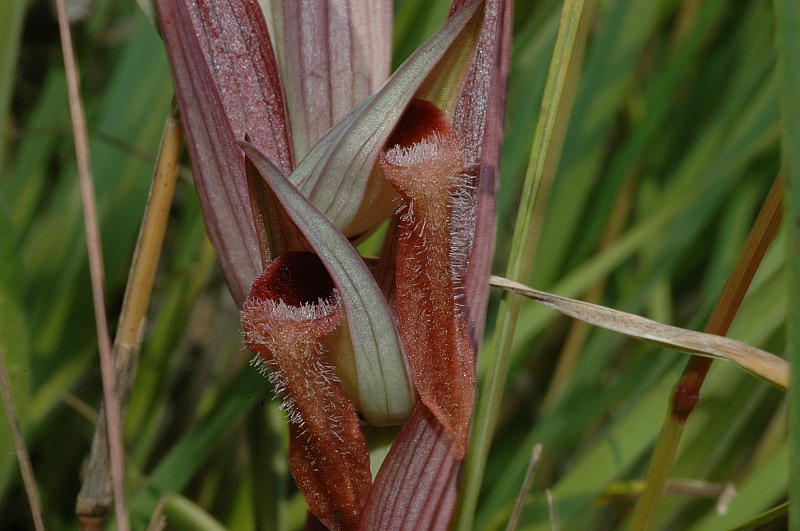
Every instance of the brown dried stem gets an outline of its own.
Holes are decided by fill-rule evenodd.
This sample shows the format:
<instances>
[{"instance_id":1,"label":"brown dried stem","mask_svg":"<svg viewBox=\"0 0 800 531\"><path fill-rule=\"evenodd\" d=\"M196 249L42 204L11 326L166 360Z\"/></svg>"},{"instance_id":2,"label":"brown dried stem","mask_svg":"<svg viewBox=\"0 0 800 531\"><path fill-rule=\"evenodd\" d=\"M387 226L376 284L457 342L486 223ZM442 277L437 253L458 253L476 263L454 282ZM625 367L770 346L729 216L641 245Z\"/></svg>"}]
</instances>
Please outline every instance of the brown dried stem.
<instances>
[{"instance_id":1,"label":"brown dried stem","mask_svg":"<svg viewBox=\"0 0 800 531\"><path fill-rule=\"evenodd\" d=\"M141 345L141 338L153 284L178 174L183 132L177 108L174 104L165 124L152 184L130 272L112 353L116 369L116 393L123 415L126 408ZM109 458L104 415L100 415L97 423L85 480L77 500L76 511L80 518L83 529L103 520L111 500L112 491L108 468Z\"/></svg>"},{"instance_id":2,"label":"brown dried stem","mask_svg":"<svg viewBox=\"0 0 800 531\"><path fill-rule=\"evenodd\" d=\"M36 485L36 481L31 462L17 419L5 366L2 348L0 346L0 392L11 430L20 467L20 470L32 515L34 526L37 531L45 531L41 502Z\"/></svg>"},{"instance_id":3,"label":"brown dried stem","mask_svg":"<svg viewBox=\"0 0 800 531\"><path fill-rule=\"evenodd\" d=\"M671 466L683 427L699 399L700 391L713 359L693 355L673 391L670 408L648 472L645 489L637 503L632 518L633 528L649 528L651 524ZM783 212L782 200L783 180L780 173L776 178L741 251L733 270L713 311L705 328L705 332L722 336L726 334L769 245L777 231Z\"/></svg>"},{"instance_id":4,"label":"brown dried stem","mask_svg":"<svg viewBox=\"0 0 800 531\"><path fill-rule=\"evenodd\" d=\"M121 423L118 404L115 398L115 381L110 339L106 317L103 288L104 276L99 227L97 216L95 195L89 159L88 135L80 92L77 65L75 60L65 0L57 0L56 3L69 98L81 192L95 314L104 399L106 403L109 448L117 522L117 526L120 531L127 531L128 523L124 498L124 458L121 437Z\"/></svg>"}]
</instances>

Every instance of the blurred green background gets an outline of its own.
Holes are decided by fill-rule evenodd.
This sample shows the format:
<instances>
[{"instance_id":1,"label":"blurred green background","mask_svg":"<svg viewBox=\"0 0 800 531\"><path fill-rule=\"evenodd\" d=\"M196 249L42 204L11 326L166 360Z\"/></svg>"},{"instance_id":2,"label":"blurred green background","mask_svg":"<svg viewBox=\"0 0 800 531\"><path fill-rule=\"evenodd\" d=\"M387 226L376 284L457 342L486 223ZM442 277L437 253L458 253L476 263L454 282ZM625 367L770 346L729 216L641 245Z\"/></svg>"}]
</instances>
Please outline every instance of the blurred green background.
<instances>
[{"instance_id":1,"label":"blurred green background","mask_svg":"<svg viewBox=\"0 0 800 531\"><path fill-rule=\"evenodd\" d=\"M697 330L702 329L781 164L781 81L777 73L776 11L769 1L605 0L598 2L558 172L551 195L530 286ZM0 339L16 408L36 473L49 529L75 529L74 508L100 402L101 386L77 174L58 31L49 1L9 1L0 5ZM170 220L125 429L129 508L135 529L145 529L162 495L173 493L166 510L172 526L190 528L204 512L229 529L300 529L305 508L286 471L284 420L266 380L248 365L237 315L208 243L185 159ZM528 302L520 316L502 412L485 475L475 524L478 529L504 529L521 486L533 444L542 442L545 452L521 517L520 529L624 529L668 407L669 395L689 357L575 323ZM72 26L88 122L106 273L107 305L114 330L163 126L174 93L159 36L133 2L96 0L88 16ZM716 362L707 380L700 403L687 424L656 524L659 529L729 529L786 500L788 481L787 395L728 364ZM562 2L515 1L514 41L502 160L495 273L503 275ZM785 355L787 340L786 233L782 230L767 254L729 335L779 355ZM4 419L0 426L0 528L33 529L10 434ZM396 1L394 64L398 64L443 21L448 2ZM485 344L490 345L498 298L493 292ZM785 529L784 516L765 529Z\"/></svg>"}]
</instances>

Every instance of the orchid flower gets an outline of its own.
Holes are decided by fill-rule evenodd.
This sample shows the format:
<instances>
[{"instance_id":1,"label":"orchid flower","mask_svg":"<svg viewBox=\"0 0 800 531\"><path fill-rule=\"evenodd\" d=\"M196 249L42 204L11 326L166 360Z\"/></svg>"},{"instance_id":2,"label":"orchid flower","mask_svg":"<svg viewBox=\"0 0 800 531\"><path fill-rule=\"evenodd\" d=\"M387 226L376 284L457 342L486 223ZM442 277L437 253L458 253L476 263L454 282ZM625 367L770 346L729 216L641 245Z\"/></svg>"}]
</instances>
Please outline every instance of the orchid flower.
<instances>
[{"instance_id":1,"label":"orchid flower","mask_svg":"<svg viewBox=\"0 0 800 531\"><path fill-rule=\"evenodd\" d=\"M241 309L246 346L256 354L254 364L270 377L290 419L290 469L313 517L330 529L414 528L447 525L454 503L458 462L464 458L475 397L474 362L483 327L494 232L494 198L510 33L510 2L454 1L448 21L389 78L392 3L382 0L358 2L270 0L263 11L255 0L158 0L156 4L184 122L196 184L207 228L232 296ZM365 424L404 427L373 481ZM391 219L380 258L371 268L353 246Z\"/></svg>"}]
</instances>

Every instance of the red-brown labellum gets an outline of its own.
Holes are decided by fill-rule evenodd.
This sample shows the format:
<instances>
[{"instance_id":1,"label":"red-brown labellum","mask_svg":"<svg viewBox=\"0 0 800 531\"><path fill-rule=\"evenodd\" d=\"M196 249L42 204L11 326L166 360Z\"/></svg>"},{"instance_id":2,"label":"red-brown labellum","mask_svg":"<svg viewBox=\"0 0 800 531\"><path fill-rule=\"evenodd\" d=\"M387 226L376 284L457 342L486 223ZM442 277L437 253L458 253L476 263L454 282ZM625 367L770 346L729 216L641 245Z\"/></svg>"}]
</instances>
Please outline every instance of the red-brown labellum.
<instances>
[{"instance_id":1,"label":"red-brown labellum","mask_svg":"<svg viewBox=\"0 0 800 531\"><path fill-rule=\"evenodd\" d=\"M399 143L382 153L381 162L387 178L400 194L402 204L399 214L395 277L396 291L395 300L402 340L408 354L412 378L422 401L440 421L453 438L458 459L464 458L475 395L474 386L474 354L463 313L458 304L460 261L454 254L462 248L458 239L462 231L461 200L469 195L469 180L464 171L465 164L460 142L440 111L429 102L414 100L402 122L390 141Z\"/></svg>"},{"instance_id":2,"label":"red-brown labellum","mask_svg":"<svg viewBox=\"0 0 800 531\"><path fill-rule=\"evenodd\" d=\"M344 393L324 353L323 340L343 319L342 305L333 282L318 257L311 252L289 252L272 261L254 284L242 311L242 320L247 347L258 355L254 362L268 374L288 413L290 422L290 465L293 477L305 497L311 512L330 529L347 529L355 526L371 484L368 451L355 409Z\"/></svg>"}]
</instances>

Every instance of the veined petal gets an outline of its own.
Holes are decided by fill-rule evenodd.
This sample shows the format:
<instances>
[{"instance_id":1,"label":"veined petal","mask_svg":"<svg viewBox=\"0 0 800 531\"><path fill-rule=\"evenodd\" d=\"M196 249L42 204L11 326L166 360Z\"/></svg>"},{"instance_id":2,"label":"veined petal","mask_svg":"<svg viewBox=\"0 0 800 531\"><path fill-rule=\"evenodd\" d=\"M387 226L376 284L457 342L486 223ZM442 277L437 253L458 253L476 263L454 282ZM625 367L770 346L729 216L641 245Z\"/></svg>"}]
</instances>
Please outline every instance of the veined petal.
<instances>
[{"instance_id":1,"label":"veined petal","mask_svg":"<svg viewBox=\"0 0 800 531\"><path fill-rule=\"evenodd\" d=\"M410 377L406 358L392 315L378 286L361 258L344 235L261 154L251 144L241 143L242 147L288 214L324 264L339 291L349 330L349 343L352 347L352 354L342 353L346 358L352 356L357 385L357 395L350 396L359 411L369 423L380 426L399 424L408 418L417 398Z\"/></svg>"},{"instance_id":2,"label":"veined petal","mask_svg":"<svg viewBox=\"0 0 800 531\"><path fill-rule=\"evenodd\" d=\"M506 0L486 0L485 18L477 46L478 50L458 95L453 117L452 124L464 147L466 164L477 166L476 217L472 246L466 258L468 266L463 282L465 300L463 305L471 338L477 350L483 338L485 315L488 302L488 277L490 273L496 230L496 217L495 206L498 182L498 167L502 142L504 112L511 46L513 2ZM463 0L453 1L452 10L464 4Z\"/></svg>"},{"instance_id":3,"label":"veined petal","mask_svg":"<svg viewBox=\"0 0 800 531\"><path fill-rule=\"evenodd\" d=\"M391 63L392 19L392 2L388 0L361 0L357 2L341 0L302 1L294 0L269 0L268 5L269 22L281 72L292 129L292 140L297 160L301 160L316 142L340 119L361 101L376 91L389 76Z\"/></svg>"},{"instance_id":4,"label":"veined petal","mask_svg":"<svg viewBox=\"0 0 800 531\"><path fill-rule=\"evenodd\" d=\"M253 281L264 267L253 220L245 175L244 155L235 142L247 136L287 175L293 166L283 100L277 68L264 19L259 6L254 0L234 0L223 2L204 0L157 0L156 5L187 137L195 181L208 232L234 300L241 306Z\"/></svg>"},{"instance_id":5,"label":"veined petal","mask_svg":"<svg viewBox=\"0 0 800 531\"><path fill-rule=\"evenodd\" d=\"M368 232L392 214L395 209L393 189L386 183L381 172L375 170L379 154L411 99L419 92L434 99L458 90L476 45L483 14L481 0L471 0L401 66L378 92L360 104L334 126L312 149L298 165L290 177L293 183L348 237L356 238Z\"/></svg>"},{"instance_id":6,"label":"veined petal","mask_svg":"<svg viewBox=\"0 0 800 531\"><path fill-rule=\"evenodd\" d=\"M423 403L419 403L408 422L401 431L376 477L361 515L358 529L365 531L379 529L403 530L434 529L448 529L451 512L455 506L457 493L456 480L460 466L454 455L454 445L451 437Z\"/></svg>"}]
</instances>

